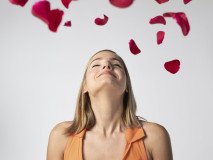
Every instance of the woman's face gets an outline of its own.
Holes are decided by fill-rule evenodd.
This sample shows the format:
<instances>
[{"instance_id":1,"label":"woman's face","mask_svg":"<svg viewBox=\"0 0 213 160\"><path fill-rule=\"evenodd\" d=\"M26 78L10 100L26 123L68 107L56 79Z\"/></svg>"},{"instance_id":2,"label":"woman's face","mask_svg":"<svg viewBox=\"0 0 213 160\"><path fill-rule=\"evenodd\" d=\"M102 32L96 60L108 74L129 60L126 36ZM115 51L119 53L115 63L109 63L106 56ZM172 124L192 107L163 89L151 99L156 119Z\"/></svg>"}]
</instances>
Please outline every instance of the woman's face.
<instances>
[{"instance_id":1,"label":"woman's face","mask_svg":"<svg viewBox=\"0 0 213 160\"><path fill-rule=\"evenodd\" d=\"M102 51L94 56L89 62L88 67L86 73L86 77L85 81L84 92L88 92L93 95L99 91L104 90L108 90L121 95L123 94L126 88L126 76L125 72L124 67L118 57L113 53L109 51Z\"/></svg>"}]
</instances>

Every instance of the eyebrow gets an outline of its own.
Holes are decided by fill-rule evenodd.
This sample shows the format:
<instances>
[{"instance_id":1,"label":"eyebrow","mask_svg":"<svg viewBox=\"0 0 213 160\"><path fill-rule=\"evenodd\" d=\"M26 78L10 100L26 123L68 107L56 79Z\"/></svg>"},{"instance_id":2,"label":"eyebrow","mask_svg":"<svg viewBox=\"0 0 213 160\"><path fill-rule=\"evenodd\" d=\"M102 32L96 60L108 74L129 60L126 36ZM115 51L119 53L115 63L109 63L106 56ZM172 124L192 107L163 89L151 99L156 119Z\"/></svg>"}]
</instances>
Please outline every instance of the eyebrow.
<instances>
[{"instance_id":1,"label":"eyebrow","mask_svg":"<svg viewBox=\"0 0 213 160\"><path fill-rule=\"evenodd\" d=\"M90 64L95 61L98 60L104 59L100 57L98 58L97 58L91 61ZM120 64L121 62L119 59L115 58L111 58L108 60L115 60L119 62Z\"/></svg>"}]
</instances>

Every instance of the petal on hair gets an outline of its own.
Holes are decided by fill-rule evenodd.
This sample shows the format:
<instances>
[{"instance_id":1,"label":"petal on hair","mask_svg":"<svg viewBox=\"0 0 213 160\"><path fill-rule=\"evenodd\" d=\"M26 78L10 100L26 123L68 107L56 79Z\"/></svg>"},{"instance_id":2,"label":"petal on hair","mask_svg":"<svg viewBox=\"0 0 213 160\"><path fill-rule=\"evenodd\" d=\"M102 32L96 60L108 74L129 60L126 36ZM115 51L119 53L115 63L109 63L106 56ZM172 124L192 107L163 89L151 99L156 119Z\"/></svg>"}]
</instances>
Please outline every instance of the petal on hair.
<instances>
[{"instance_id":1,"label":"petal on hair","mask_svg":"<svg viewBox=\"0 0 213 160\"><path fill-rule=\"evenodd\" d=\"M140 53L141 51L138 47L133 39L132 38L129 42L129 46L131 53L133 53L135 55Z\"/></svg>"},{"instance_id":2,"label":"petal on hair","mask_svg":"<svg viewBox=\"0 0 213 160\"><path fill-rule=\"evenodd\" d=\"M149 23L152 24L161 23L159 24L164 24L165 26L166 23L165 18L162 16L157 16L155 17L151 19L150 19Z\"/></svg>"},{"instance_id":3,"label":"petal on hair","mask_svg":"<svg viewBox=\"0 0 213 160\"><path fill-rule=\"evenodd\" d=\"M183 0L184 4L187 4L191 1L193 0Z\"/></svg>"},{"instance_id":4,"label":"petal on hair","mask_svg":"<svg viewBox=\"0 0 213 160\"><path fill-rule=\"evenodd\" d=\"M100 25L104 25L108 22L108 18L105 14L103 19L100 18L96 18L94 22L96 23L94 24Z\"/></svg>"},{"instance_id":5,"label":"petal on hair","mask_svg":"<svg viewBox=\"0 0 213 160\"><path fill-rule=\"evenodd\" d=\"M17 5L19 5L23 7L28 1L29 0L9 0L12 4Z\"/></svg>"},{"instance_id":6,"label":"petal on hair","mask_svg":"<svg viewBox=\"0 0 213 160\"><path fill-rule=\"evenodd\" d=\"M162 43L164 39L165 32L163 31L158 31L157 34L157 43L158 45Z\"/></svg>"},{"instance_id":7,"label":"petal on hair","mask_svg":"<svg viewBox=\"0 0 213 160\"><path fill-rule=\"evenodd\" d=\"M174 60L166 62L165 61L164 67L167 71L173 74L177 73L179 71L180 67L180 61L178 59L174 59Z\"/></svg>"},{"instance_id":8,"label":"petal on hair","mask_svg":"<svg viewBox=\"0 0 213 160\"><path fill-rule=\"evenodd\" d=\"M69 20L70 21L66 21L64 24L64 26L71 27L71 21Z\"/></svg>"},{"instance_id":9,"label":"petal on hair","mask_svg":"<svg viewBox=\"0 0 213 160\"><path fill-rule=\"evenodd\" d=\"M69 5L72 0L61 0L62 3L68 10L69 6Z\"/></svg>"},{"instance_id":10,"label":"petal on hair","mask_svg":"<svg viewBox=\"0 0 213 160\"><path fill-rule=\"evenodd\" d=\"M130 6L133 2L133 0L109 0L111 4L117 7L121 8L125 8Z\"/></svg>"},{"instance_id":11,"label":"petal on hair","mask_svg":"<svg viewBox=\"0 0 213 160\"><path fill-rule=\"evenodd\" d=\"M160 4L161 4L169 1L170 0L155 0Z\"/></svg>"},{"instance_id":12,"label":"petal on hair","mask_svg":"<svg viewBox=\"0 0 213 160\"><path fill-rule=\"evenodd\" d=\"M54 32L56 32L58 27L61 22L63 14L63 11L62 11L58 9L50 10L50 5L49 1L44 0L36 2L32 7L32 9L31 11L34 16L40 19L47 24L50 30Z\"/></svg>"},{"instance_id":13,"label":"petal on hair","mask_svg":"<svg viewBox=\"0 0 213 160\"><path fill-rule=\"evenodd\" d=\"M171 17L175 19L177 23L181 28L182 32L184 36L188 35L188 34L190 30L190 26L187 18L185 14L186 13L180 12L175 13L173 12L166 12L168 13L164 13L163 16L166 17Z\"/></svg>"}]
</instances>

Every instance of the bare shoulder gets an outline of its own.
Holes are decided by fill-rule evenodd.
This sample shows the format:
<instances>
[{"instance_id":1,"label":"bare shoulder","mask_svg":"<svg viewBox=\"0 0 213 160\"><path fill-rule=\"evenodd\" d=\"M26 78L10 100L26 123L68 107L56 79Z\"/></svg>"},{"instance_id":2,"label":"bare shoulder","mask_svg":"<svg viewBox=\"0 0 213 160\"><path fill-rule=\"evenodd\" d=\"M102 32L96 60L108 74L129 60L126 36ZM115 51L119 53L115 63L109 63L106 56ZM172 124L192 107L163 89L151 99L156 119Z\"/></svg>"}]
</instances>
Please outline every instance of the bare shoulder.
<instances>
[{"instance_id":1,"label":"bare shoulder","mask_svg":"<svg viewBox=\"0 0 213 160\"><path fill-rule=\"evenodd\" d=\"M47 160L62 160L63 158L63 154L68 138L64 133L67 127L68 128L72 123L72 121L65 121L57 124L53 127L49 135L48 145L47 150Z\"/></svg>"},{"instance_id":2,"label":"bare shoulder","mask_svg":"<svg viewBox=\"0 0 213 160\"><path fill-rule=\"evenodd\" d=\"M155 160L155 159L160 160L172 160L172 151L170 137L168 132L165 127L157 123L144 121L141 121L142 123L143 128L146 135L146 137L144 140L146 147L151 155L152 159Z\"/></svg>"}]
</instances>

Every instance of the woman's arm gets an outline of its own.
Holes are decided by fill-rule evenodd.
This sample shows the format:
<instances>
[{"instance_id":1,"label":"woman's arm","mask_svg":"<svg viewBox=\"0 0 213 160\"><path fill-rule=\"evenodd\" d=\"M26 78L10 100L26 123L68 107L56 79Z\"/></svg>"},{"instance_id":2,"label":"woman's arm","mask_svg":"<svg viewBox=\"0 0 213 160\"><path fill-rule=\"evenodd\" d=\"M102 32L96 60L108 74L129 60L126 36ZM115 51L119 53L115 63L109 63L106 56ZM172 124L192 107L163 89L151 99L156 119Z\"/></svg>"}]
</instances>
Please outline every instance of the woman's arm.
<instances>
[{"instance_id":1,"label":"woman's arm","mask_svg":"<svg viewBox=\"0 0 213 160\"><path fill-rule=\"evenodd\" d=\"M172 150L170 138L169 134L166 129L162 126L158 124L154 123L152 123L148 122L148 123L144 125L145 131L147 135L147 137L145 141L145 143L147 146L149 152L151 156L152 160L173 160Z\"/></svg>"},{"instance_id":2,"label":"woman's arm","mask_svg":"<svg viewBox=\"0 0 213 160\"><path fill-rule=\"evenodd\" d=\"M66 146L67 138L63 133L65 128L68 125L67 122L63 122L58 124L57 124L52 130L50 133L48 143L47 151L47 155L46 160L63 160L63 156L65 147Z\"/></svg>"}]
</instances>

